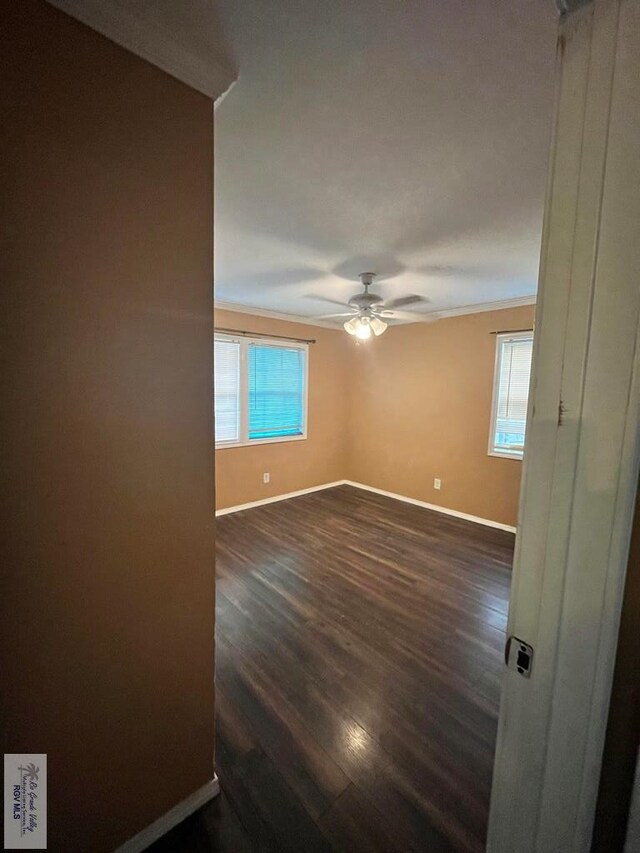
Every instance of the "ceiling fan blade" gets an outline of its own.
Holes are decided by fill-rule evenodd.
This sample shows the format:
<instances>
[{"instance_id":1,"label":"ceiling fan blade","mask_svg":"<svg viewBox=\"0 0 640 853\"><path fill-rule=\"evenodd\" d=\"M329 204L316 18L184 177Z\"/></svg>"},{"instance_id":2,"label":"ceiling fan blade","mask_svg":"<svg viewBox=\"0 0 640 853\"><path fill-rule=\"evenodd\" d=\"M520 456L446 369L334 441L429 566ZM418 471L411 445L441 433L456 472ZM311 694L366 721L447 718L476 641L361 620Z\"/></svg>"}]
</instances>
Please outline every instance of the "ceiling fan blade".
<instances>
[{"instance_id":1,"label":"ceiling fan blade","mask_svg":"<svg viewBox=\"0 0 640 853\"><path fill-rule=\"evenodd\" d=\"M411 294L406 296L392 299L384 303L384 309L390 309L401 308L409 305L429 302L428 298L415 294Z\"/></svg>"},{"instance_id":2,"label":"ceiling fan blade","mask_svg":"<svg viewBox=\"0 0 640 853\"><path fill-rule=\"evenodd\" d=\"M324 296L316 294L305 294L303 298L309 299L320 302L341 307L343 309L348 307L347 303L328 298Z\"/></svg>"},{"instance_id":3,"label":"ceiling fan blade","mask_svg":"<svg viewBox=\"0 0 640 853\"><path fill-rule=\"evenodd\" d=\"M311 319L318 320L324 320L343 317L355 317L357 312L344 312L342 313L331 314L315 316Z\"/></svg>"},{"instance_id":4,"label":"ceiling fan blade","mask_svg":"<svg viewBox=\"0 0 640 853\"><path fill-rule=\"evenodd\" d=\"M379 312L375 312L386 322L389 320L398 320L406 322L417 323L417 322L428 323L433 322L438 319L436 315L424 314L386 309L386 308Z\"/></svg>"}]
</instances>

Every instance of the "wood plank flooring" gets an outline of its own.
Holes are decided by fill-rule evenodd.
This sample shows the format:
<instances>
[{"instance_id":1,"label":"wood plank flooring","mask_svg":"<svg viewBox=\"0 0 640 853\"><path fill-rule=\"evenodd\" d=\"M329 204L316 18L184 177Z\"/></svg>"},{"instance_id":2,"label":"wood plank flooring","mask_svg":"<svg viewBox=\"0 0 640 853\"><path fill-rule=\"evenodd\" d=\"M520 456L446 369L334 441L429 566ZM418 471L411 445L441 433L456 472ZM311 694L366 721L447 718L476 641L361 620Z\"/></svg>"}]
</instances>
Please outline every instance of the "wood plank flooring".
<instances>
[{"instance_id":1,"label":"wood plank flooring","mask_svg":"<svg viewBox=\"0 0 640 853\"><path fill-rule=\"evenodd\" d=\"M223 794L152 847L154 853L173 851L342 851L349 853L408 851L483 851L486 832L514 537L510 534L446 516L347 486L343 486L217 519L217 726L216 763Z\"/></svg>"}]
</instances>

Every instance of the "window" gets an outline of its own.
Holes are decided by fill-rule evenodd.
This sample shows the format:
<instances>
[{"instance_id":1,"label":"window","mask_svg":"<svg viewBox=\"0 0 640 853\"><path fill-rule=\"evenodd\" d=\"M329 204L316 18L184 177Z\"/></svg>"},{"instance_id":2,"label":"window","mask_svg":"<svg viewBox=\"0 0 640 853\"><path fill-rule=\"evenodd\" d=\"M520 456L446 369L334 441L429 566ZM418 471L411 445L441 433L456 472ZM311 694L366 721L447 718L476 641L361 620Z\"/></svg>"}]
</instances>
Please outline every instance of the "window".
<instances>
[{"instance_id":1,"label":"window","mask_svg":"<svg viewBox=\"0 0 640 853\"><path fill-rule=\"evenodd\" d=\"M216 441L221 443L238 442L240 438L240 344L236 341L231 340L215 339L215 419Z\"/></svg>"},{"instance_id":2,"label":"window","mask_svg":"<svg viewBox=\"0 0 640 853\"><path fill-rule=\"evenodd\" d=\"M306 438L307 393L307 368L308 346L293 343L284 345L266 340L215 335L215 423L217 447L238 446L264 442L298 440Z\"/></svg>"},{"instance_id":3,"label":"window","mask_svg":"<svg viewBox=\"0 0 640 853\"><path fill-rule=\"evenodd\" d=\"M489 451L491 455L522 459L524 448L533 341L533 332L497 334L497 344Z\"/></svg>"}]
</instances>

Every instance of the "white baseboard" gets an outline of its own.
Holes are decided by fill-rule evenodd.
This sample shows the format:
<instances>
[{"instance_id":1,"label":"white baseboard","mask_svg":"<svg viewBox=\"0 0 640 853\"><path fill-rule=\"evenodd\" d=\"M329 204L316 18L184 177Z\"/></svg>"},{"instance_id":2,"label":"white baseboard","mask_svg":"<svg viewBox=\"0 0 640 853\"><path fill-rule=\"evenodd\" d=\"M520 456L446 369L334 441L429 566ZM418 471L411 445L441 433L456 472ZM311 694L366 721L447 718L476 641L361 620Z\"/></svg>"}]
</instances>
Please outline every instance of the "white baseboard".
<instances>
[{"instance_id":1,"label":"white baseboard","mask_svg":"<svg viewBox=\"0 0 640 853\"><path fill-rule=\"evenodd\" d=\"M513 533L516 533L516 527L508 525L448 508L405 496L350 480L345 480L343 483L360 489L382 495L397 500L444 514L479 524Z\"/></svg>"},{"instance_id":2,"label":"white baseboard","mask_svg":"<svg viewBox=\"0 0 640 853\"><path fill-rule=\"evenodd\" d=\"M216 517L221 516L264 505L339 486L345 485L382 495L403 502L475 523L513 533L517 532L516 527L508 525L416 499L405 496L350 480L343 479L305 489L235 506L224 508L216 511Z\"/></svg>"},{"instance_id":3,"label":"white baseboard","mask_svg":"<svg viewBox=\"0 0 640 853\"><path fill-rule=\"evenodd\" d=\"M218 777L214 774L214 778L201 788L175 806L151 824L118 848L114 853L140 853L206 803L217 796L220 791Z\"/></svg>"},{"instance_id":4,"label":"white baseboard","mask_svg":"<svg viewBox=\"0 0 640 853\"><path fill-rule=\"evenodd\" d=\"M215 515L217 517L277 502L331 488L345 484L348 481L340 480L304 489L243 504L216 510Z\"/></svg>"}]
</instances>

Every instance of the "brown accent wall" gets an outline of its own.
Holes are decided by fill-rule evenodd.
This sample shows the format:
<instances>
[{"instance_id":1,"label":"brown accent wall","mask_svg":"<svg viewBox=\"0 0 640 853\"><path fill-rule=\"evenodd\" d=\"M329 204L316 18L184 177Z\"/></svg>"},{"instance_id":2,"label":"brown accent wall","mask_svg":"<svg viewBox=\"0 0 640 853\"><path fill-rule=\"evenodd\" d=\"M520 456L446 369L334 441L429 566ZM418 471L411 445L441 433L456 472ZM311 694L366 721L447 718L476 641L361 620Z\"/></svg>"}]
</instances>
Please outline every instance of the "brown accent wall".
<instances>
[{"instance_id":1,"label":"brown accent wall","mask_svg":"<svg viewBox=\"0 0 640 853\"><path fill-rule=\"evenodd\" d=\"M441 320L432 324L414 324L391 328L382 337L354 349L354 366L350 380L351 394L348 479L477 516L511 525L516 523L522 462L516 460L487 456L496 344L492 331L532 328L534 306L521 308L479 313ZM435 477L442 479L442 490L432 488Z\"/></svg>"},{"instance_id":2,"label":"brown accent wall","mask_svg":"<svg viewBox=\"0 0 640 853\"><path fill-rule=\"evenodd\" d=\"M0 5L2 151L0 155L0 249L3 441L1 487L3 542L0 598L2 610L3 751L48 753L49 772L49 850L108 852L209 781L213 774L214 645L212 349L212 105L209 100L39 0L21 0Z\"/></svg>"},{"instance_id":3,"label":"brown accent wall","mask_svg":"<svg viewBox=\"0 0 640 853\"><path fill-rule=\"evenodd\" d=\"M215 326L270 334L317 340L309 349L308 439L304 440L222 449L216 450L216 508L220 509L343 479L347 466L347 420L349 387L350 341L345 333L313 326L259 317L242 313L217 310L215 314ZM262 484L265 471L271 474L270 484Z\"/></svg>"},{"instance_id":4,"label":"brown accent wall","mask_svg":"<svg viewBox=\"0 0 640 853\"><path fill-rule=\"evenodd\" d=\"M640 745L640 491L636 496L634 519L632 529L616 659L612 688L591 849L591 853L623 853Z\"/></svg>"}]
</instances>

